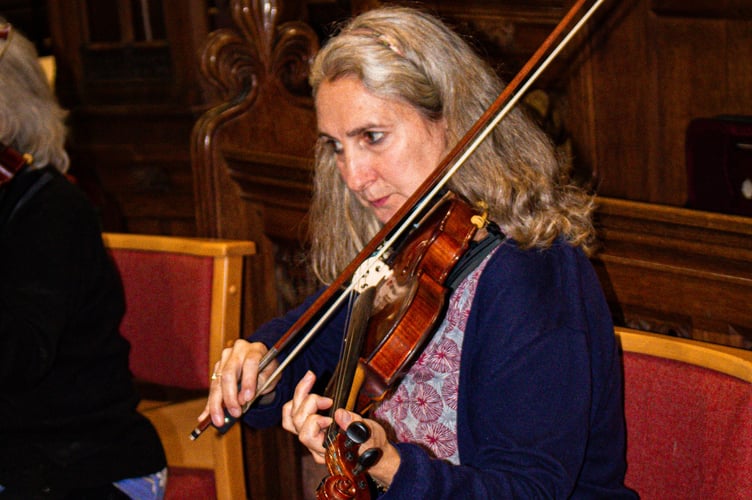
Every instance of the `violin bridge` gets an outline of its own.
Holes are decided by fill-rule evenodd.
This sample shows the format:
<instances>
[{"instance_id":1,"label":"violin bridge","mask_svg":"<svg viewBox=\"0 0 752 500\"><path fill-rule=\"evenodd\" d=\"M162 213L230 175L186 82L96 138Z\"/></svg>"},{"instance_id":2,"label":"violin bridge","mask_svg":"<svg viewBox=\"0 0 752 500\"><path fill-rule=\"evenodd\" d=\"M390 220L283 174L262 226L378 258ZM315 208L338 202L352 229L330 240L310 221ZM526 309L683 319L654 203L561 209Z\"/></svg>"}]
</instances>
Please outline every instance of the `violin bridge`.
<instances>
[{"instance_id":1,"label":"violin bridge","mask_svg":"<svg viewBox=\"0 0 752 500\"><path fill-rule=\"evenodd\" d=\"M381 281L391 275L392 271L390 267L380 259L375 257L370 257L362 263L353 276L354 290L359 293L368 288L377 286Z\"/></svg>"}]
</instances>

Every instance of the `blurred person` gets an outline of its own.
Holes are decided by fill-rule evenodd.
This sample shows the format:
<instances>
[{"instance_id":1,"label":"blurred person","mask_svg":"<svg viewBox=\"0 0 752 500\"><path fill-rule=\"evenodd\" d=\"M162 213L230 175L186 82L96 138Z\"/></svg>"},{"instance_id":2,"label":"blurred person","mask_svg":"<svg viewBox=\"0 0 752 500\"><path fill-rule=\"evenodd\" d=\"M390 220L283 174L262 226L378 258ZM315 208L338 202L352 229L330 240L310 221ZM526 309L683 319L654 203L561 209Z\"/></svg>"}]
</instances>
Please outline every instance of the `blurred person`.
<instances>
[{"instance_id":1,"label":"blurred person","mask_svg":"<svg viewBox=\"0 0 752 500\"><path fill-rule=\"evenodd\" d=\"M37 499L71 499L162 498L166 481L166 460L158 435L149 421L136 411L138 398L128 366L129 344L118 332L125 308L120 278L103 245L97 212L80 189L65 176L70 163L64 147L66 113L58 104L38 60L33 44L4 19L0 19L0 138L4 168L11 159L26 155L19 172L6 171L0 178L0 423L0 498Z\"/></svg>"}]
</instances>

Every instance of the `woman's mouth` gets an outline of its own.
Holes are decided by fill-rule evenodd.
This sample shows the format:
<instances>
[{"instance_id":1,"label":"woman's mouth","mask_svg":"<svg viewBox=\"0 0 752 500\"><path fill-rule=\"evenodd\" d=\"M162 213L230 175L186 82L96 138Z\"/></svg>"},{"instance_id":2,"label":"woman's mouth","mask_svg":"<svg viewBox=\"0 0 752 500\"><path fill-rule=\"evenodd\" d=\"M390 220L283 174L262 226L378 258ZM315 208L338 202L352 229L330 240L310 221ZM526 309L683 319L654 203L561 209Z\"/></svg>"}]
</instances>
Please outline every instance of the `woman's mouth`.
<instances>
[{"instance_id":1,"label":"woman's mouth","mask_svg":"<svg viewBox=\"0 0 752 500\"><path fill-rule=\"evenodd\" d=\"M378 209L383 207L387 204L389 197L390 196L384 196L386 197L376 198L368 201L369 204L374 208Z\"/></svg>"}]
</instances>

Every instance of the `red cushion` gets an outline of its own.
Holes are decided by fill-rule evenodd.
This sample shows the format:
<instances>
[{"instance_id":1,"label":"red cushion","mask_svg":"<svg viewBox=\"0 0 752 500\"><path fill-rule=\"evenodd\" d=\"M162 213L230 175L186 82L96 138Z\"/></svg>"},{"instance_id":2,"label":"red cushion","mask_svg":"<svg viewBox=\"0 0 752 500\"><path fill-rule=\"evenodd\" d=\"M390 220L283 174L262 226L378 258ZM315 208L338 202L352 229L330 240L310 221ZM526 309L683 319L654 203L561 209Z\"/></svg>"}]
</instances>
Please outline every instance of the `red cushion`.
<instances>
[{"instance_id":1,"label":"red cushion","mask_svg":"<svg viewBox=\"0 0 752 500\"><path fill-rule=\"evenodd\" d=\"M624 353L625 388L625 407L627 427L628 463L626 483L640 494L643 500L701 498L748 499L752 490L752 388L750 384L739 379L689 364L640 354Z\"/></svg>"},{"instance_id":2,"label":"red cushion","mask_svg":"<svg viewBox=\"0 0 752 500\"><path fill-rule=\"evenodd\" d=\"M196 469L177 467L168 467L168 474L167 484L165 492L165 500L206 499L216 499L216 494L215 481L213 471L204 469Z\"/></svg>"},{"instance_id":3,"label":"red cushion","mask_svg":"<svg viewBox=\"0 0 752 500\"><path fill-rule=\"evenodd\" d=\"M135 377L146 382L189 389L207 389L209 381L209 339L213 266L213 258L142 251L116 249L111 251L122 277L126 300L126 313L121 326L121 333L131 342L130 367Z\"/></svg>"}]
</instances>

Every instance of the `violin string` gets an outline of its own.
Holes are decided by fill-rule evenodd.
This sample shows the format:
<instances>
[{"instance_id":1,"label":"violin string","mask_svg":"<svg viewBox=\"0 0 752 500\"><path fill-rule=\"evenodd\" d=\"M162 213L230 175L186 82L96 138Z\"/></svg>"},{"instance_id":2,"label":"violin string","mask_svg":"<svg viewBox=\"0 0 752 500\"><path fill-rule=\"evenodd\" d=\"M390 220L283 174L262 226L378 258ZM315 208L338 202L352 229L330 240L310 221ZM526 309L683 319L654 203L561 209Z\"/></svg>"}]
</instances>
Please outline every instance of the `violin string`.
<instances>
[{"instance_id":1,"label":"violin string","mask_svg":"<svg viewBox=\"0 0 752 500\"><path fill-rule=\"evenodd\" d=\"M277 379L292 360L296 357L300 350L306 346L313 337L339 308L346 299L350 299L356 291L356 283L360 276L354 276L343 290L341 290L324 314L310 328L295 347L291 351L289 355L285 358L265 382L257 392L262 394ZM369 259L371 264L367 269L363 270L361 274L369 274L373 268L380 265L385 265L381 259L388 249L388 245L382 245ZM265 369L278 355L280 350L275 347L273 345L259 363L259 371ZM258 398L254 398L243 406L244 413Z\"/></svg>"},{"instance_id":2,"label":"violin string","mask_svg":"<svg viewBox=\"0 0 752 500\"><path fill-rule=\"evenodd\" d=\"M257 390L255 397L242 405L241 410L243 414L272 386L291 362L295 359L300 351L307 345L315 334L316 334L338 309L342 302L353 289L354 284L351 284L336 297L331 306L318 320L308 331L302 339L280 363L277 367ZM280 350L273 345L262 358L259 363L259 373L263 371L279 354ZM208 418L203 423L195 428L193 440L211 424Z\"/></svg>"},{"instance_id":3,"label":"violin string","mask_svg":"<svg viewBox=\"0 0 752 500\"><path fill-rule=\"evenodd\" d=\"M342 373L345 368L343 364L345 360L351 360L353 344L349 334L351 332L353 311L356 300L356 296L355 292L351 290L348 294L347 303L347 311L345 323L345 331L346 333L341 346L341 350L338 364L334 375L336 383L335 389L332 396L334 400L330 415L333 417L333 413L336 408L343 406L344 391L346 390L345 383L345 378ZM328 444L331 444L331 440L336 434L336 425L333 421L326 435Z\"/></svg>"},{"instance_id":4,"label":"violin string","mask_svg":"<svg viewBox=\"0 0 752 500\"><path fill-rule=\"evenodd\" d=\"M365 345L374 301L378 287L377 285L372 285L367 288L361 290L359 294L353 294L354 298L351 308L348 312L351 316L345 337L346 348L343 352L344 359L348 362L342 365L342 370L339 374L342 380L341 394L345 396L345 400L340 402L342 406L350 410L353 382L359 361L363 353L363 346Z\"/></svg>"}]
</instances>

